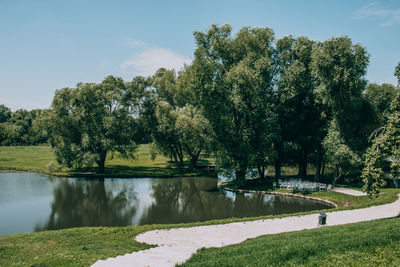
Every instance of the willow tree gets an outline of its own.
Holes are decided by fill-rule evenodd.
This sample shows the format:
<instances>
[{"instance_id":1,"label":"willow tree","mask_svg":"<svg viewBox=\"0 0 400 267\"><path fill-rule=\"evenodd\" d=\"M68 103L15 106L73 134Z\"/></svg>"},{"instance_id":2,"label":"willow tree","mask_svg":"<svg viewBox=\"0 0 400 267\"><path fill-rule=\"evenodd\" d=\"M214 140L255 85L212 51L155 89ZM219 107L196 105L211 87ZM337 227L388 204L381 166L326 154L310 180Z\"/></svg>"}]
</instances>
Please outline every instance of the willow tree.
<instances>
[{"instance_id":1,"label":"willow tree","mask_svg":"<svg viewBox=\"0 0 400 267\"><path fill-rule=\"evenodd\" d=\"M362 174L364 185L363 190L367 192L371 196L376 196L379 192L381 187L386 184L384 168L385 164L390 164L390 173L393 178L400 177L400 95L399 92L391 104L391 113L388 120L388 124L384 127L379 129L374 139L371 148L366 152L364 167Z\"/></svg>"},{"instance_id":2,"label":"willow tree","mask_svg":"<svg viewBox=\"0 0 400 267\"><path fill-rule=\"evenodd\" d=\"M365 92L364 97L373 108L376 115L376 119L375 128L384 126L387 122L388 118L390 114L390 105L399 90L396 86L386 83L379 85L375 83L370 83L367 87Z\"/></svg>"},{"instance_id":3,"label":"willow tree","mask_svg":"<svg viewBox=\"0 0 400 267\"><path fill-rule=\"evenodd\" d=\"M278 153L282 158L284 153L293 155L291 160L299 165L299 177L306 177L307 163L311 160L311 156L317 149L317 173L319 173L322 151L320 144L322 137L323 122L321 118L321 107L316 103L314 95L315 85L311 67L312 57L312 53L314 42L305 37L294 38L291 36L287 36L278 40L276 45L277 55L277 64L279 69L278 90L278 108L281 143L277 145L277 149L282 149ZM291 151L283 151L283 147L291 148ZM283 161L279 157L277 161ZM275 172L279 173L279 169ZM277 170L280 164L278 163Z\"/></svg>"},{"instance_id":4,"label":"willow tree","mask_svg":"<svg viewBox=\"0 0 400 267\"><path fill-rule=\"evenodd\" d=\"M50 145L54 148L57 160L61 164L71 167L90 166L95 163L98 167L99 173L104 173L106 157L109 152L118 152L123 156L127 157L131 156L136 147L134 140L135 126L135 122L134 115L137 114L137 107L139 100L140 90L119 78L108 76L100 84L92 83L79 83L76 88L64 88L56 91L49 114L47 121Z\"/></svg>"},{"instance_id":5,"label":"willow tree","mask_svg":"<svg viewBox=\"0 0 400 267\"><path fill-rule=\"evenodd\" d=\"M232 38L231 33L231 25L220 26L214 25L206 32L194 32L197 47L193 64L194 72L196 78L194 88L201 104L204 115L209 120L215 135L218 162L224 167L235 170L236 176L235 180L239 185L244 183L246 170L252 166L258 167L261 176L263 176L267 164L273 160L271 145L273 136L276 118L273 112L273 83L275 67L273 57L274 51L273 46L274 34L270 28L254 28L244 27Z\"/></svg>"},{"instance_id":6,"label":"willow tree","mask_svg":"<svg viewBox=\"0 0 400 267\"><path fill-rule=\"evenodd\" d=\"M380 188L386 184L385 177L385 165L389 165L390 174L392 178L396 178L400 177L400 94L397 90L395 97L391 103L388 121L386 125L377 129L373 134L374 139L371 147L366 151L364 166L362 173L362 177L364 184L363 190L368 193L370 197L376 196L380 193ZM395 69L394 75L397 77L400 84L400 62Z\"/></svg>"},{"instance_id":7,"label":"willow tree","mask_svg":"<svg viewBox=\"0 0 400 267\"><path fill-rule=\"evenodd\" d=\"M367 82L365 77L369 60L368 54L365 48L357 44L353 44L350 38L346 37L339 37L337 38L332 38L322 43L314 48L312 65L317 84L316 91L317 99L326 107L328 119L331 121L328 131L327 139L323 141L326 156L333 161L336 171L335 180L339 178L341 174L349 170L348 167L355 167L361 165L361 155L366 147L369 133L365 128L368 124L371 108L361 95L364 90ZM341 157L336 156L340 151ZM351 166L347 164L353 162ZM338 150L339 147L343 149Z\"/></svg>"},{"instance_id":8,"label":"willow tree","mask_svg":"<svg viewBox=\"0 0 400 267\"><path fill-rule=\"evenodd\" d=\"M191 81L194 77L188 67L180 72L177 78L173 70L159 69L154 76L149 79L152 81L152 86L155 90L152 103L153 107L147 105L147 111L145 115L152 128L152 136L154 143L159 150L173 158L176 165L179 169L184 169L184 158L189 159L189 170L193 170L200 156L201 152L205 151L208 147L213 135L211 127L208 121L202 114L200 109L196 104L193 91L190 89Z\"/></svg>"}]
</instances>

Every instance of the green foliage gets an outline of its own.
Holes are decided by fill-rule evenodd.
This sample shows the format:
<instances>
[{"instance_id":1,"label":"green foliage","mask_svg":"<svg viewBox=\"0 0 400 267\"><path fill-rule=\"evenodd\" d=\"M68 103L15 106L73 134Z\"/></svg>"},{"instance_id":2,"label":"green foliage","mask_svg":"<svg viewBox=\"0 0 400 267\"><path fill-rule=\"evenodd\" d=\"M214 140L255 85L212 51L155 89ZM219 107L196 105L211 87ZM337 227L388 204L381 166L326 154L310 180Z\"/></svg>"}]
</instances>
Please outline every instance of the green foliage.
<instances>
[{"instance_id":1,"label":"green foliage","mask_svg":"<svg viewBox=\"0 0 400 267\"><path fill-rule=\"evenodd\" d=\"M359 98L366 85L365 75L369 61L369 57L365 48L358 44L353 45L350 38L346 37L340 37L336 38L332 38L315 47L313 54L313 71L318 83L317 94L321 102L331 107L332 112L335 116L342 115L348 105L351 105L353 101L359 101Z\"/></svg>"},{"instance_id":2,"label":"green foliage","mask_svg":"<svg viewBox=\"0 0 400 267\"><path fill-rule=\"evenodd\" d=\"M355 168L359 165L361 155L367 147L367 142L374 120L372 107L363 99L362 94L365 88L367 82L365 76L367 69L369 58L365 48L357 44L352 44L351 39L347 37L338 37L329 39L315 47L312 57L312 69L316 79L317 87L315 92L319 101L326 106L326 111L327 119L331 121L328 125L328 132L323 143L326 157L336 166L337 172L335 181L339 178L342 173Z\"/></svg>"},{"instance_id":3,"label":"green foliage","mask_svg":"<svg viewBox=\"0 0 400 267\"><path fill-rule=\"evenodd\" d=\"M94 163L98 165L100 174L104 172L104 164L108 152L113 152L118 151L122 156L130 157L137 146L134 141L135 125L134 115L138 113L137 108L139 101L141 90L126 83L120 78L109 76L100 84L90 83L79 83L75 89L67 88L57 90L53 100L52 107L47 120L47 127L50 137L50 144L55 150L57 161L61 164L71 167L90 166Z\"/></svg>"},{"instance_id":4,"label":"green foliage","mask_svg":"<svg viewBox=\"0 0 400 267\"><path fill-rule=\"evenodd\" d=\"M0 123L8 122L11 118L11 110L7 107L6 106L1 104L0 107Z\"/></svg>"},{"instance_id":5,"label":"green foliage","mask_svg":"<svg viewBox=\"0 0 400 267\"><path fill-rule=\"evenodd\" d=\"M323 130L324 122L321 115L322 111L320 105L315 101L314 92L315 88L314 77L311 70L312 52L314 42L305 37L299 37L296 39L291 36L286 36L277 41L276 49L277 51L277 68L279 69L278 88L278 105L277 110L279 118L280 136L282 145L278 147L283 149L277 154L282 155L281 161L291 161L299 164L299 174L303 177L307 176L306 172L307 162L309 163L311 154L320 148L321 137L324 135Z\"/></svg>"},{"instance_id":6,"label":"green foliage","mask_svg":"<svg viewBox=\"0 0 400 267\"><path fill-rule=\"evenodd\" d=\"M349 173L353 170L359 168L361 163L361 159L346 143L341 134L336 120L334 118L331 122L327 135L322 143L325 153L327 160L335 166L339 166L342 173Z\"/></svg>"},{"instance_id":7,"label":"green foliage","mask_svg":"<svg viewBox=\"0 0 400 267\"><path fill-rule=\"evenodd\" d=\"M46 166L46 167L50 173L54 173L59 172L62 170L61 166L59 166L56 162L52 161L50 161Z\"/></svg>"},{"instance_id":8,"label":"green foliage","mask_svg":"<svg viewBox=\"0 0 400 267\"><path fill-rule=\"evenodd\" d=\"M205 150L213 139L213 132L208 120L202 115L199 109L187 104L183 108L179 108L173 112L176 118L175 125L175 129L177 130L179 142L183 145L183 148L187 155L189 155L190 162L189 166L189 170L192 170L200 156L200 153Z\"/></svg>"},{"instance_id":9,"label":"green foliage","mask_svg":"<svg viewBox=\"0 0 400 267\"><path fill-rule=\"evenodd\" d=\"M45 113L45 110L37 110L39 109L29 111L22 109L12 112L8 108L3 105L0 105L0 145L33 145L40 144L46 142L48 137L46 132L40 123L42 114Z\"/></svg>"},{"instance_id":10,"label":"green foliage","mask_svg":"<svg viewBox=\"0 0 400 267\"><path fill-rule=\"evenodd\" d=\"M371 147L367 152L365 158L365 164L362 174L364 185L363 189L371 196L376 196L379 192L381 187L386 184L384 179L385 177L384 168L385 162L390 164L390 172L392 177L396 178L400 177L400 102L400 93L398 93L390 105L391 112L388 119L388 123L375 138Z\"/></svg>"},{"instance_id":11,"label":"green foliage","mask_svg":"<svg viewBox=\"0 0 400 267\"><path fill-rule=\"evenodd\" d=\"M162 68L157 71L155 75L149 78L155 91L154 94L149 94L141 112L145 121L153 130L151 134L155 145L160 151L174 159L175 163L179 169L183 169L185 164L184 159L189 158L189 171L193 170L202 152L208 148L213 135L212 130L207 119L202 115L200 110L196 103L193 92L191 88L191 80L194 78L190 68L186 66L186 69L180 72L177 79L175 73L176 72Z\"/></svg>"},{"instance_id":12,"label":"green foliage","mask_svg":"<svg viewBox=\"0 0 400 267\"><path fill-rule=\"evenodd\" d=\"M399 62L395 69L394 75L397 77L398 82L398 86L400 86L400 62Z\"/></svg>"},{"instance_id":13,"label":"green foliage","mask_svg":"<svg viewBox=\"0 0 400 267\"><path fill-rule=\"evenodd\" d=\"M378 117L378 124L376 128L383 126L387 121L388 117L390 113L390 104L393 100L399 89L391 84L385 84L379 85L375 83L372 83L367 86L364 96L374 109L375 113Z\"/></svg>"},{"instance_id":14,"label":"green foliage","mask_svg":"<svg viewBox=\"0 0 400 267\"><path fill-rule=\"evenodd\" d=\"M213 25L206 33L194 32L197 47L192 67L196 77L193 86L201 104L205 117L209 120L215 134L215 144L218 160L223 167L236 170L236 183L243 183L245 172L249 166L257 166L263 169L271 159L272 136L276 117L273 111L273 90L274 66L273 57L274 51L272 44L274 37L272 30L268 28L255 28L243 27L232 39L230 25L219 26Z\"/></svg>"}]
</instances>

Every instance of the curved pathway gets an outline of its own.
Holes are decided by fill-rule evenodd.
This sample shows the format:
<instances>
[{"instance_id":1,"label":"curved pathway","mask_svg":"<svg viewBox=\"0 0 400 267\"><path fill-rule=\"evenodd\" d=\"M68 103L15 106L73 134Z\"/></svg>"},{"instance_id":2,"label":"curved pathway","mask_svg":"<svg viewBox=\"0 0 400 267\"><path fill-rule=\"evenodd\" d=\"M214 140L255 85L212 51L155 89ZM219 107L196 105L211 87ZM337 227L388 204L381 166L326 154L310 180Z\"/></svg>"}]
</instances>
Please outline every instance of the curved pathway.
<instances>
[{"instance_id":1,"label":"curved pathway","mask_svg":"<svg viewBox=\"0 0 400 267\"><path fill-rule=\"evenodd\" d=\"M125 255L98 261L92 266L173 266L184 262L190 258L199 248L221 247L230 245L240 243L248 239L264 235L318 228L318 214L312 214L310 215L296 216L281 218L223 224L219 225L200 226L187 228L179 228L163 230L154 230L143 233L136 237L136 241L156 245L158 245L158 247L131 253ZM393 203L361 209L327 212L327 225L329 226L360 222L393 217L400 215L400 198Z\"/></svg>"},{"instance_id":2,"label":"curved pathway","mask_svg":"<svg viewBox=\"0 0 400 267\"><path fill-rule=\"evenodd\" d=\"M367 195L366 193L361 191L352 189L336 187L336 188L333 189L333 191L349 195L356 196L363 196Z\"/></svg>"}]
</instances>

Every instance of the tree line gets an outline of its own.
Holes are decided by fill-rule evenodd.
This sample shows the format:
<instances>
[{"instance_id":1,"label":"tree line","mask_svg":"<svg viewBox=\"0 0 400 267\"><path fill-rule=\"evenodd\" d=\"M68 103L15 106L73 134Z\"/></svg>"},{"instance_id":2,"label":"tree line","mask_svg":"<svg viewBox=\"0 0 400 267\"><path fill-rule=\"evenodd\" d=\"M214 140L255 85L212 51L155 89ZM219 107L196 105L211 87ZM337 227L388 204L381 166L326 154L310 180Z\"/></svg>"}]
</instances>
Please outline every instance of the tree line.
<instances>
[{"instance_id":1,"label":"tree line","mask_svg":"<svg viewBox=\"0 0 400 267\"><path fill-rule=\"evenodd\" d=\"M107 154L117 152L126 157L132 157L138 143L153 143L154 157L158 151L170 156L179 169L193 169L201 156L212 153L221 169L234 170L234 180L239 186L245 182L245 173L250 168L256 168L263 180L267 166L275 166L276 179L280 177L282 165L297 165L299 177L307 177L307 166L311 164L316 168L315 178L319 180L327 163L335 169L335 181L348 174L360 173L370 142L371 133L389 123L392 112L389 107L399 90L395 85L368 83L365 77L369 61L369 55L365 47L354 43L346 36L331 38L323 42L313 41L306 37L286 36L275 41L273 29L243 27L234 36L230 25L212 25L206 32L194 32L196 46L193 62L178 72L161 68L151 77L136 77L130 82L111 76L106 77L102 83L80 83L76 87L57 90L50 109L42 112L41 123L57 156L57 160L68 167L97 164L100 172L104 172L104 164ZM400 77L400 63L395 70L395 76Z\"/></svg>"},{"instance_id":2,"label":"tree line","mask_svg":"<svg viewBox=\"0 0 400 267\"><path fill-rule=\"evenodd\" d=\"M22 109L17 110L13 113L7 106L0 104L0 145L35 145L43 143L47 141L48 137L47 133L41 126L40 120L41 116L44 111L40 109L37 109L29 111Z\"/></svg>"}]
</instances>

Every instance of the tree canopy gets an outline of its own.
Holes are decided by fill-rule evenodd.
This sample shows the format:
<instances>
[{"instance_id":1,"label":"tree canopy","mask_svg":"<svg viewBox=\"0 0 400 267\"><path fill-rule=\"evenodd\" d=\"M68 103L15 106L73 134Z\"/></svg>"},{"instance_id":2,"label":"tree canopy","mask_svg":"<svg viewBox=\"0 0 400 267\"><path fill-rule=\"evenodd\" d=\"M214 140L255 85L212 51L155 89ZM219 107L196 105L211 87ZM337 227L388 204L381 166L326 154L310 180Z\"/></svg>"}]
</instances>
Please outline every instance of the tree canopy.
<instances>
[{"instance_id":1,"label":"tree canopy","mask_svg":"<svg viewBox=\"0 0 400 267\"><path fill-rule=\"evenodd\" d=\"M197 47L193 66L196 78L194 88L201 104L205 117L209 120L215 136L216 155L221 166L235 170L237 183L243 183L246 170L251 165L255 165L262 171L271 159L271 151L274 122L276 118L272 108L273 94L274 63L273 58L274 51L273 46L274 35L272 30L268 28L254 28L244 27L232 38L230 25L219 26L214 25L206 32L194 32Z\"/></svg>"},{"instance_id":2,"label":"tree canopy","mask_svg":"<svg viewBox=\"0 0 400 267\"><path fill-rule=\"evenodd\" d=\"M367 192L372 197L377 196L380 191L380 188L386 185L386 178L391 178L392 179L400 177L400 91L396 90L394 98L390 105L390 110L387 122L384 126L376 129L371 136L374 138L371 146L366 152L364 166L361 177L362 177L364 184L363 190ZM395 70L395 74L399 75L400 66L400 62Z\"/></svg>"},{"instance_id":3,"label":"tree canopy","mask_svg":"<svg viewBox=\"0 0 400 267\"><path fill-rule=\"evenodd\" d=\"M101 84L89 83L79 83L76 88L64 88L57 91L54 97L48 120L48 130L50 138L50 144L55 150L58 162L70 167L90 166L94 163L98 164L99 172L103 174L107 153L117 151L123 156L127 157L131 156L136 147L135 141L135 117L138 113L138 105L143 89L136 87L130 83L126 83L120 78L116 78L112 76L107 76Z\"/></svg>"}]
</instances>

